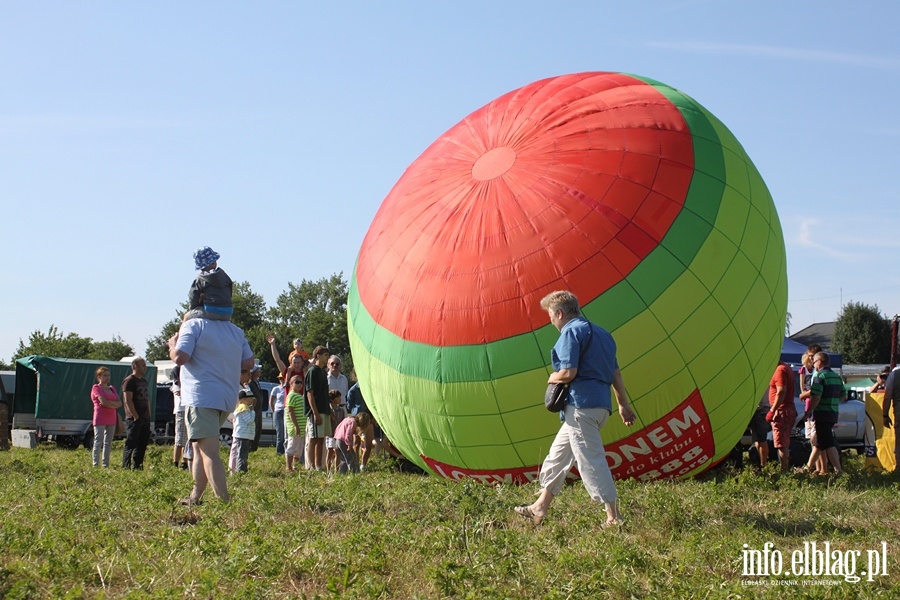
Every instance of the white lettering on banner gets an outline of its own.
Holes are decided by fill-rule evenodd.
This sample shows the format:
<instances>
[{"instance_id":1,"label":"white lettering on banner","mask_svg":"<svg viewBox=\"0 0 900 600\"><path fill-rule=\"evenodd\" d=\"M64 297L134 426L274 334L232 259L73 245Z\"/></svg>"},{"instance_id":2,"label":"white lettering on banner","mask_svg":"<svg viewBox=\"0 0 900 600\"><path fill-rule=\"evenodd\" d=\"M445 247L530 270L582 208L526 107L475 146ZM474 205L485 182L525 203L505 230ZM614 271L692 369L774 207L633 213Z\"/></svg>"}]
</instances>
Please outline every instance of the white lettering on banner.
<instances>
[{"instance_id":1,"label":"white lettering on banner","mask_svg":"<svg viewBox=\"0 0 900 600\"><path fill-rule=\"evenodd\" d=\"M698 432L705 433L706 429L701 418L693 407L685 406L680 416L669 418L665 425L656 427L645 434L640 434L618 444L611 444L606 449L607 460L611 469L617 469L625 463L634 463L640 455L646 457L642 459L652 465L663 464L663 459L673 456L680 450L687 447L694 439L693 434ZM687 431L691 434L685 439L676 444L665 452L661 452L651 455L654 449L662 449L684 435ZM665 474L682 465L674 465L667 463L660 468ZM645 465L628 468L627 474L635 470L642 470ZM689 432L689 428L698 424L699 428Z\"/></svg>"},{"instance_id":2,"label":"white lettering on banner","mask_svg":"<svg viewBox=\"0 0 900 600\"><path fill-rule=\"evenodd\" d=\"M688 418L684 421L679 421L675 418L671 419L668 423L672 429L675 436L679 437L683 431L688 429L692 425L700 424L701 420L697 414L691 407L687 407L683 414Z\"/></svg>"}]
</instances>

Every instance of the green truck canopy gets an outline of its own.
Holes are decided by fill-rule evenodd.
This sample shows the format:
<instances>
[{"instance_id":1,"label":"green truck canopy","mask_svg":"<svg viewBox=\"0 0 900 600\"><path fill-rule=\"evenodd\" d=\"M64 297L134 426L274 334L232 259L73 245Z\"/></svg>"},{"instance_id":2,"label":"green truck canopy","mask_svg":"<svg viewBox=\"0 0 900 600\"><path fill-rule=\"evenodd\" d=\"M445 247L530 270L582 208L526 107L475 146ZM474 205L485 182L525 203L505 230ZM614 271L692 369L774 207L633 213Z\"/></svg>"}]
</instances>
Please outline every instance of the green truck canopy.
<instances>
[{"instance_id":1,"label":"green truck canopy","mask_svg":"<svg viewBox=\"0 0 900 600\"><path fill-rule=\"evenodd\" d=\"M99 366L109 367L111 377L110 382L122 396L121 383L131 372L131 364L127 362L118 362L60 358L32 355L16 360L16 388L13 413L32 413L36 419L56 419L91 420L93 416L93 406L90 396L91 387L97 382L96 371ZM157 367L148 362L145 377L148 383L151 420L155 414Z\"/></svg>"}]
</instances>

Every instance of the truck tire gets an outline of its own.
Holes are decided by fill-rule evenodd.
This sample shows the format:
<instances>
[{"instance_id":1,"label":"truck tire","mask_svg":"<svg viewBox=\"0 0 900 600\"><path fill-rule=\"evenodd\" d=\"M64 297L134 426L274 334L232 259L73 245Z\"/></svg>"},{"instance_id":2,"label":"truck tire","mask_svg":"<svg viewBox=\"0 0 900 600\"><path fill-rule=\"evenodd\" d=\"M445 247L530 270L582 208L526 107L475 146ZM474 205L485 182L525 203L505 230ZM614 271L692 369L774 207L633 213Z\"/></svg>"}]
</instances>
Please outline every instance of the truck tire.
<instances>
[{"instance_id":1,"label":"truck tire","mask_svg":"<svg viewBox=\"0 0 900 600\"><path fill-rule=\"evenodd\" d=\"M55 435L55 440L58 447L65 449L73 450L78 448L82 440L82 436L74 435Z\"/></svg>"}]
</instances>

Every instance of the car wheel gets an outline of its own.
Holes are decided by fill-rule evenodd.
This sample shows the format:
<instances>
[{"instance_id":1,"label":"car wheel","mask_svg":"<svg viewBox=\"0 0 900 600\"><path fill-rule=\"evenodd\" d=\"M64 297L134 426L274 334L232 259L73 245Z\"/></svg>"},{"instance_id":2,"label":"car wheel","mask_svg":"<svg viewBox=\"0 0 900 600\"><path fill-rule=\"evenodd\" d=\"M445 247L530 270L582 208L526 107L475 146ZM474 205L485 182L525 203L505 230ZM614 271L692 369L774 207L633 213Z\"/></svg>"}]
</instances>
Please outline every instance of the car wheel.
<instances>
[{"instance_id":1,"label":"car wheel","mask_svg":"<svg viewBox=\"0 0 900 600\"><path fill-rule=\"evenodd\" d=\"M232 436L230 430L221 431L219 437L221 446L230 448L232 444Z\"/></svg>"},{"instance_id":2,"label":"car wheel","mask_svg":"<svg viewBox=\"0 0 900 600\"><path fill-rule=\"evenodd\" d=\"M164 428L159 428L154 431L153 440L156 445L165 445L167 441L166 436L166 432Z\"/></svg>"},{"instance_id":3,"label":"car wheel","mask_svg":"<svg viewBox=\"0 0 900 600\"><path fill-rule=\"evenodd\" d=\"M802 467L806 465L809 459L811 452L811 446L807 440L805 439L792 438L790 442L790 463L792 467Z\"/></svg>"}]
</instances>

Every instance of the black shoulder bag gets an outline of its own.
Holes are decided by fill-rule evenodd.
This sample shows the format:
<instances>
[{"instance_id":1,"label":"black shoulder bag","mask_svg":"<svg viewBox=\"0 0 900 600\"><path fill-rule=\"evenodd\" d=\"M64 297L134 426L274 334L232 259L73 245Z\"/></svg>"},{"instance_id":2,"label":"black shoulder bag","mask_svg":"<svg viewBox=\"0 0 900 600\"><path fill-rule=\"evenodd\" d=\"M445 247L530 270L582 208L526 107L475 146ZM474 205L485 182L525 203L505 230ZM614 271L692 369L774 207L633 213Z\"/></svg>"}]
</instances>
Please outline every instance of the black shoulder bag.
<instances>
[{"instance_id":1,"label":"black shoulder bag","mask_svg":"<svg viewBox=\"0 0 900 600\"><path fill-rule=\"evenodd\" d=\"M564 410L569 393L570 382L566 383L553 383L549 384L545 393L544 403L547 410L551 412L559 412ZM593 335L593 324L588 320L590 334L588 342L582 351L581 356L585 354L592 341Z\"/></svg>"}]
</instances>

